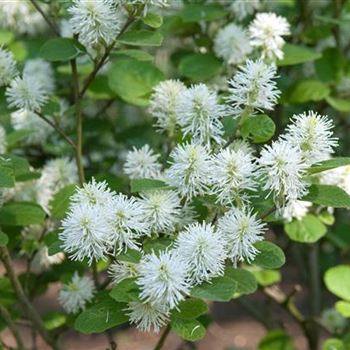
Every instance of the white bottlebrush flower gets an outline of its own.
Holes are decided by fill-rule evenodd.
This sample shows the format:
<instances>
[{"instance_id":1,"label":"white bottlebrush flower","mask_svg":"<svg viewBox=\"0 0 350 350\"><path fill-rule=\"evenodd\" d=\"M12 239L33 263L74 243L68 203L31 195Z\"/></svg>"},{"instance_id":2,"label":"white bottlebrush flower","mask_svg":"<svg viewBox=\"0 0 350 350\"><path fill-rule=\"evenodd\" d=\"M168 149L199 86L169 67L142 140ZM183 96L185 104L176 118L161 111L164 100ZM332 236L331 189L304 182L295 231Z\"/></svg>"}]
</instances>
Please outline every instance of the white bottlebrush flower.
<instances>
[{"instance_id":1,"label":"white bottlebrush flower","mask_svg":"<svg viewBox=\"0 0 350 350\"><path fill-rule=\"evenodd\" d=\"M145 255L141 260L138 267L139 272L139 276L136 283L140 286L141 289L140 298L146 302L149 302L153 305L162 305L170 309L176 307L179 302L184 299L186 294L189 292L190 286L186 278L188 272L187 268L187 264L172 252L167 251L165 252L160 252L158 257L155 253Z\"/></svg>"},{"instance_id":2,"label":"white bottlebrush flower","mask_svg":"<svg viewBox=\"0 0 350 350\"><path fill-rule=\"evenodd\" d=\"M156 127L160 129L168 132L170 136L174 135L176 128L177 121L175 109L180 92L186 89L185 85L181 81L177 80L167 80L161 82L154 88L153 93L150 100L150 106L149 111L152 116L156 119Z\"/></svg>"},{"instance_id":3,"label":"white bottlebrush flower","mask_svg":"<svg viewBox=\"0 0 350 350\"><path fill-rule=\"evenodd\" d=\"M50 63L42 59L38 58L39 59L35 59L27 60L24 67L23 72L23 77L26 77L34 79L39 83L40 83L42 87L47 93L52 94L54 91L55 87L54 72L52 67Z\"/></svg>"},{"instance_id":4,"label":"white bottlebrush flower","mask_svg":"<svg viewBox=\"0 0 350 350\"><path fill-rule=\"evenodd\" d=\"M240 21L244 20L247 16L252 15L255 11L259 9L261 5L261 1L259 0L235 0L231 3L230 7L234 14L235 14L235 18L236 18Z\"/></svg>"},{"instance_id":5,"label":"white bottlebrush flower","mask_svg":"<svg viewBox=\"0 0 350 350\"><path fill-rule=\"evenodd\" d=\"M62 286L64 287L59 291L59 296L58 298L59 302L67 313L77 314L76 313L85 309L87 303L91 301L96 291L93 281L88 276L80 277L76 271L73 276L71 282Z\"/></svg>"},{"instance_id":6,"label":"white bottlebrush flower","mask_svg":"<svg viewBox=\"0 0 350 350\"><path fill-rule=\"evenodd\" d=\"M185 136L191 136L193 140L205 144L210 145L211 139L218 143L222 143L223 127L221 120L228 113L224 105L219 104L217 94L215 91L211 91L205 84L198 84L192 86L188 89L183 90L179 95L176 108L177 120Z\"/></svg>"},{"instance_id":7,"label":"white bottlebrush flower","mask_svg":"<svg viewBox=\"0 0 350 350\"><path fill-rule=\"evenodd\" d=\"M14 77L18 75L18 73L15 60L11 52L5 49L3 49L0 45L0 87L3 86L7 85L11 82Z\"/></svg>"},{"instance_id":8,"label":"white bottlebrush flower","mask_svg":"<svg viewBox=\"0 0 350 350\"><path fill-rule=\"evenodd\" d=\"M120 31L121 27L121 21L120 12L113 0L74 0L72 5L68 10L69 14L71 15L70 24L74 33L79 35L79 41L84 45L88 47L93 47L101 43L109 45L113 42Z\"/></svg>"},{"instance_id":9,"label":"white bottlebrush flower","mask_svg":"<svg viewBox=\"0 0 350 350\"><path fill-rule=\"evenodd\" d=\"M11 124L15 130L27 130L32 132L28 135L25 140L27 144L43 144L47 139L53 132L53 128L42 119L35 113L31 111L25 109L21 109L12 113L11 114Z\"/></svg>"},{"instance_id":10,"label":"white bottlebrush flower","mask_svg":"<svg viewBox=\"0 0 350 350\"><path fill-rule=\"evenodd\" d=\"M9 107L13 108L21 109L25 109L31 111L40 111L41 107L48 101L48 97L47 92L39 81L33 76L29 77L24 75L22 78L18 77L14 78L11 82L5 93Z\"/></svg>"},{"instance_id":11,"label":"white bottlebrush flower","mask_svg":"<svg viewBox=\"0 0 350 350\"><path fill-rule=\"evenodd\" d=\"M197 195L202 195L208 192L209 188L207 187L211 184L212 166L212 159L206 147L201 145L188 143L177 145L170 155L171 159L171 166L166 172L166 182L171 186L175 187L180 195L189 199Z\"/></svg>"},{"instance_id":12,"label":"white bottlebrush flower","mask_svg":"<svg viewBox=\"0 0 350 350\"><path fill-rule=\"evenodd\" d=\"M239 261L245 261L249 262L253 261L258 252L258 250L254 247L254 243L263 240L263 237L265 229L265 225L257 216L247 209L240 209L234 208L229 211L222 217L218 220L218 233L222 235L226 243L227 256L231 259L235 266L236 266Z\"/></svg>"},{"instance_id":13,"label":"white bottlebrush flower","mask_svg":"<svg viewBox=\"0 0 350 350\"><path fill-rule=\"evenodd\" d=\"M326 116L322 116L315 112L311 111L308 112L292 116L292 123L287 126L287 131L284 138L288 143L298 148L300 148L305 162L309 165L311 165L320 161L329 159L330 155L334 153L334 149L338 144L337 139L333 137L333 132L334 124L332 120Z\"/></svg>"},{"instance_id":14,"label":"white bottlebrush flower","mask_svg":"<svg viewBox=\"0 0 350 350\"><path fill-rule=\"evenodd\" d=\"M263 189L272 192L274 197L275 203L278 208L285 205L286 201L299 199L307 193L307 185L303 178L306 174L307 166L304 161L301 153L299 149L284 141L275 141L270 145L264 147L258 160L260 172L264 186Z\"/></svg>"},{"instance_id":15,"label":"white bottlebrush flower","mask_svg":"<svg viewBox=\"0 0 350 350\"><path fill-rule=\"evenodd\" d=\"M282 59L284 55L282 49L285 42L283 36L290 35L290 26L288 22L284 17L278 16L274 13L258 13L253 21L249 26L249 30L251 41L251 45L262 49L262 54L263 58L274 59Z\"/></svg>"},{"instance_id":16,"label":"white bottlebrush flower","mask_svg":"<svg viewBox=\"0 0 350 350\"><path fill-rule=\"evenodd\" d=\"M189 203L185 203L182 207L180 211L179 219L176 226L178 230L182 230L185 226L189 225L195 222L198 216L198 215L193 206L192 207Z\"/></svg>"},{"instance_id":17,"label":"white bottlebrush flower","mask_svg":"<svg viewBox=\"0 0 350 350\"><path fill-rule=\"evenodd\" d=\"M277 78L275 65L271 65L264 63L261 59L254 61L248 59L245 64L239 67L239 71L234 75L232 79L228 81L229 87L229 96L227 97L227 101L232 107L234 114L240 114L245 109L249 109L250 115L255 110L261 111L266 110L272 110L275 105L280 94L280 92L277 88L276 83L273 79Z\"/></svg>"},{"instance_id":18,"label":"white bottlebrush flower","mask_svg":"<svg viewBox=\"0 0 350 350\"><path fill-rule=\"evenodd\" d=\"M81 261L87 257L89 265L94 260L104 259L111 245L111 238L110 228L106 221L105 212L101 206L86 204L74 204L61 224L62 231L59 235L64 251L69 255L71 259Z\"/></svg>"},{"instance_id":19,"label":"white bottlebrush flower","mask_svg":"<svg viewBox=\"0 0 350 350\"><path fill-rule=\"evenodd\" d=\"M350 195L350 166L348 165L349 166L344 166L332 169L322 172L319 174L320 182L321 184L330 185L334 185L340 187Z\"/></svg>"},{"instance_id":20,"label":"white bottlebrush flower","mask_svg":"<svg viewBox=\"0 0 350 350\"><path fill-rule=\"evenodd\" d=\"M112 282L113 284L117 284L121 282L123 280L129 278L137 277L138 272L137 271L137 264L129 262L123 261L117 261L113 263L112 263L108 269L108 273L111 278L112 278Z\"/></svg>"},{"instance_id":21,"label":"white bottlebrush flower","mask_svg":"<svg viewBox=\"0 0 350 350\"><path fill-rule=\"evenodd\" d=\"M130 323L135 324L138 329L144 332L150 332L153 328L153 332L158 333L162 327L168 323L170 318L170 314L168 309L161 305L156 304L152 304L148 302L144 303L140 302L130 302L126 310L129 317Z\"/></svg>"},{"instance_id":22,"label":"white bottlebrush flower","mask_svg":"<svg viewBox=\"0 0 350 350\"><path fill-rule=\"evenodd\" d=\"M111 234L111 240L112 246L114 246L117 252L129 249L139 249L137 239L142 236L149 234L149 224L144 219L144 213L141 204L134 198L129 198L123 194L119 194L114 196L107 209L108 212L106 216Z\"/></svg>"},{"instance_id":23,"label":"white bottlebrush flower","mask_svg":"<svg viewBox=\"0 0 350 350\"><path fill-rule=\"evenodd\" d=\"M237 200L244 200L248 198L241 192L248 190L254 191L257 182L254 179L256 167L252 155L243 149L242 150L238 148L237 150L226 148L214 156L212 169L213 187L213 193L217 195L218 201L221 204L233 204Z\"/></svg>"},{"instance_id":24,"label":"white bottlebrush flower","mask_svg":"<svg viewBox=\"0 0 350 350\"><path fill-rule=\"evenodd\" d=\"M64 187L70 184L78 183L77 167L75 162L65 157L57 158L58 159L49 160L44 166L41 172L41 176L37 183L38 193L38 203L49 213L49 203L52 199L54 195L58 192Z\"/></svg>"},{"instance_id":25,"label":"white bottlebrush flower","mask_svg":"<svg viewBox=\"0 0 350 350\"><path fill-rule=\"evenodd\" d=\"M76 204L87 204L100 206L105 207L111 202L115 193L109 189L107 184L105 181L97 182L93 177L90 182L83 185L83 187L77 189L73 196L70 199L71 203Z\"/></svg>"},{"instance_id":26,"label":"white bottlebrush flower","mask_svg":"<svg viewBox=\"0 0 350 350\"><path fill-rule=\"evenodd\" d=\"M238 64L244 61L248 55L252 52L252 48L249 42L248 36L246 32L242 27L232 23L219 30L217 34L214 39L214 51L217 56L223 59L226 63L231 64Z\"/></svg>"},{"instance_id":27,"label":"white bottlebrush flower","mask_svg":"<svg viewBox=\"0 0 350 350\"><path fill-rule=\"evenodd\" d=\"M6 133L5 129L0 124L0 154L2 154L6 153L7 148L7 144Z\"/></svg>"},{"instance_id":28,"label":"white bottlebrush flower","mask_svg":"<svg viewBox=\"0 0 350 350\"><path fill-rule=\"evenodd\" d=\"M295 200L290 200L292 201L288 201L284 209L283 210L283 218L287 220L286 221L290 222L294 218L298 220L300 220L308 213L309 209L312 205L312 203L307 201Z\"/></svg>"},{"instance_id":29,"label":"white bottlebrush flower","mask_svg":"<svg viewBox=\"0 0 350 350\"><path fill-rule=\"evenodd\" d=\"M38 33L42 33L47 29L47 25L43 17L34 7L29 1L17 0L8 0L1 2L0 11L0 28L11 30L21 35L22 34L37 35ZM40 4L43 11L47 13L48 6L44 3Z\"/></svg>"},{"instance_id":30,"label":"white bottlebrush flower","mask_svg":"<svg viewBox=\"0 0 350 350\"><path fill-rule=\"evenodd\" d=\"M214 227L210 224L200 223L196 223L187 227L184 231L180 232L175 242L175 246L176 252L180 258L184 260L188 267L190 279L194 284L198 284L204 281L208 281L212 278L223 274L224 270L226 256L225 251L224 242L221 235L214 231Z\"/></svg>"},{"instance_id":31,"label":"white bottlebrush flower","mask_svg":"<svg viewBox=\"0 0 350 350\"><path fill-rule=\"evenodd\" d=\"M63 262L65 255L61 252L58 253L53 255L49 255L48 252L48 248L47 246L43 246L38 249L38 250L33 259L31 263L31 269L32 271L37 273L41 273L47 270L53 265L59 264Z\"/></svg>"},{"instance_id":32,"label":"white bottlebrush flower","mask_svg":"<svg viewBox=\"0 0 350 350\"><path fill-rule=\"evenodd\" d=\"M137 149L134 147L132 151L129 151L126 157L126 161L123 169L124 173L129 176L130 179L142 179L146 178L157 179L161 178L161 164L158 162L159 154L155 154L148 144L147 144L142 147L143 148Z\"/></svg>"},{"instance_id":33,"label":"white bottlebrush flower","mask_svg":"<svg viewBox=\"0 0 350 350\"><path fill-rule=\"evenodd\" d=\"M178 222L180 217L181 211L180 199L176 192L172 191L161 190L157 191L147 192L141 195L140 203L142 207L144 214L144 219L150 226L152 232L169 234L174 232L176 223Z\"/></svg>"}]
</instances>

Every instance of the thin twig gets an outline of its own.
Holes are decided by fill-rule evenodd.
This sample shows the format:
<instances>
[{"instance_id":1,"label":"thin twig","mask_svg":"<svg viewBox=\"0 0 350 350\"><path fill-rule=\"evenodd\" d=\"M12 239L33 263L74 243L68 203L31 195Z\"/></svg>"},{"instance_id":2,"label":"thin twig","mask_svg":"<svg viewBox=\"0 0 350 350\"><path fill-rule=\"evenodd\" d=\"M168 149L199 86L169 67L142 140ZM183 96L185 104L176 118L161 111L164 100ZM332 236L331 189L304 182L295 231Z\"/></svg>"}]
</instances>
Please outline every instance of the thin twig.
<instances>
[{"instance_id":1,"label":"thin twig","mask_svg":"<svg viewBox=\"0 0 350 350\"><path fill-rule=\"evenodd\" d=\"M42 9L37 3L36 0L30 0L30 1L35 8L42 16L46 22L52 30L57 36L61 36L60 35L59 31L56 25Z\"/></svg>"},{"instance_id":2,"label":"thin twig","mask_svg":"<svg viewBox=\"0 0 350 350\"><path fill-rule=\"evenodd\" d=\"M75 144L69 136L57 125L48 118L41 113L40 112L36 112L36 114L54 129L59 133L70 146L74 149L76 149L76 145Z\"/></svg>"},{"instance_id":3,"label":"thin twig","mask_svg":"<svg viewBox=\"0 0 350 350\"><path fill-rule=\"evenodd\" d=\"M59 346L50 335L46 329L42 321L40 316L35 309L27 297L20 282L15 273L13 269L13 264L10 257L8 249L5 247L0 247L0 258L2 261L7 272L8 276L15 291L18 299L26 311L28 316L37 330L45 341L49 345L55 350L60 350Z\"/></svg>"},{"instance_id":4,"label":"thin twig","mask_svg":"<svg viewBox=\"0 0 350 350\"><path fill-rule=\"evenodd\" d=\"M169 335L171 328L169 324L168 324L161 336L158 342L154 348L154 350L161 350L168 335Z\"/></svg>"},{"instance_id":5,"label":"thin twig","mask_svg":"<svg viewBox=\"0 0 350 350\"><path fill-rule=\"evenodd\" d=\"M24 350L25 348L22 339L18 330L15 323L13 321L10 314L6 308L0 304L0 314L6 323L9 329L13 335L15 339L19 350Z\"/></svg>"}]
</instances>

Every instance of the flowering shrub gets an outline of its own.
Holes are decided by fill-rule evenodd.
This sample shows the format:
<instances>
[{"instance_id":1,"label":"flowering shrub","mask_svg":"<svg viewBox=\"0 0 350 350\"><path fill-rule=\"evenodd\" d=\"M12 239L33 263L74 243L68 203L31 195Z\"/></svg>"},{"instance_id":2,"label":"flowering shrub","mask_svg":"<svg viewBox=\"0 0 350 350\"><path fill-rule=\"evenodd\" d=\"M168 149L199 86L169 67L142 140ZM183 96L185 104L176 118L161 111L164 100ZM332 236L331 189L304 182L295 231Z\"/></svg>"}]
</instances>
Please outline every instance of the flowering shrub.
<instances>
[{"instance_id":1,"label":"flowering shrub","mask_svg":"<svg viewBox=\"0 0 350 350\"><path fill-rule=\"evenodd\" d=\"M0 10L0 117L0 195L0 257L3 267L0 283L0 328L7 326L12 333L18 350L28 348L17 325L24 321L53 349L65 349L64 332L70 329L86 334L106 332L109 336L109 349L117 349L110 330L127 323L143 332L162 332L155 349L161 349L170 330L189 343L204 338L210 323L208 311L212 302L245 301L248 294L260 293L267 300L286 310L301 328L309 349L345 349L349 346L350 288L350 265L346 264L349 249L350 167L347 118L350 111L349 43L345 26L349 18L350 6L346 1L305 2L254 0L211 1L149 0L14 0L2 2ZM259 342L258 349L297 349L277 313L267 313L254 305L247 308L270 332ZM32 300L44 294L50 285L60 285L56 297L61 309L39 312ZM299 280L292 287L280 283L285 278L280 269L285 264L283 272L295 270ZM294 299L301 290L306 290L310 308L302 309ZM325 329L329 338L319 341Z\"/></svg>"}]
</instances>

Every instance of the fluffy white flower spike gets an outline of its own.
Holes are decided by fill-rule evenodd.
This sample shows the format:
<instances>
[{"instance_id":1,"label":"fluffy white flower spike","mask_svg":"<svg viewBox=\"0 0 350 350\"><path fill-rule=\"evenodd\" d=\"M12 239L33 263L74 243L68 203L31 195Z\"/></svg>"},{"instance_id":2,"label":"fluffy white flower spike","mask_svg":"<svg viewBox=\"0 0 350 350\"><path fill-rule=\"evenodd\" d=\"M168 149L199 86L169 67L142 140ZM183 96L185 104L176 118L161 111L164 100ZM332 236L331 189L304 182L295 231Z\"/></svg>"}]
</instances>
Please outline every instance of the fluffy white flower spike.
<instances>
[{"instance_id":1,"label":"fluffy white flower spike","mask_svg":"<svg viewBox=\"0 0 350 350\"><path fill-rule=\"evenodd\" d=\"M3 86L8 85L14 77L18 75L17 66L16 68L16 63L12 54L10 51L3 49L0 45L0 87Z\"/></svg>"},{"instance_id":2,"label":"fluffy white flower spike","mask_svg":"<svg viewBox=\"0 0 350 350\"><path fill-rule=\"evenodd\" d=\"M210 224L201 223L203 224L194 223L196 224L189 225L183 232L182 230L175 242L175 249L180 258L184 260L188 267L190 279L195 285L204 281L208 281L213 277L223 274L225 265L224 262L226 257L223 238L218 233L214 231L214 227Z\"/></svg>"},{"instance_id":3,"label":"fluffy white flower spike","mask_svg":"<svg viewBox=\"0 0 350 350\"><path fill-rule=\"evenodd\" d=\"M164 233L166 234L173 233L176 224L180 218L181 210L180 199L176 192L172 191L158 190L160 191L147 192L141 195L140 203L142 207L144 214L144 219L150 226L152 232L159 233Z\"/></svg>"},{"instance_id":4,"label":"fluffy white flower spike","mask_svg":"<svg viewBox=\"0 0 350 350\"><path fill-rule=\"evenodd\" d=\"M254 190L256 186L256 182L254 179L256 168L253 157L249 152L245 152L245 150L238 147L236 150L228 148L224 149L214 156L212 172L213 176L213 193L217 195L218 201L221 204L233 204L237 200L247 200L246 196L242 195L242 192L246 190Z\"/></svg>"},{"instance_id":5,"label":"fluffy white flower spike","mask_svg":"<svg viewBox=\"0 0 350 350\"><path fill-rule=\"evenodd\" d=\"M283 211L283 218L287 220L286 221L290 222L294 218L298 220L300 220L308 213L309 209L312 205L312 203L307 201L295 200L290 200L286 205L286 206Z\"/></svg>"},{"instance_id":6,"label":"fluffy white flower spike","mask_svg":"<svg viewBox=\"0 0 350 350\"><path fill-rule=\"evenodd\" d=\"M85 204L102 206L103 207L108 205L112 200L115 193L111 191L108 187L106 181L98 182L93 178L89 183L85 183L82 188L78 188L74 194L70 199L71 203L73 203L73 207L76 204Z\"/></svg>"},{"instance_id":7,"label":"fluffy white flower spike","mask_svg":"<svg viewBox=\"0 0 350 350\"><path fill-rule=\"evenodd\" d=\"M248 0L250 1L244 0L233 0L230 7L233 12L234 13L236 18L240 21L244 20L247 16L252 15L255 11L259 9L261 5L261 1L259 0Z\"/></svg>"},{"instance_id":8,"label":"fluffy white flower spike","mask_svg":"<svg viewBox=\"0 0 350 350\"><path fill-rule=\"evenodd\" d=\"M333 121L326 116L320 115L310 110L308 113L303 113L298 115L294 115L292 119L293 121L287 128L287 132L284 136L285 140L292 145L301 149L303 156L305 162L309 165L316 163L323 160L329 159L334 152L334 148L338 145L337 139L333 137L333 130L334 126Z\"/></svg>"},{"instance_id":9,"label":"fluffy white flower spike","mask_svg":"<svg viewBox=\"0 0 350 350\"><path fill-rule=\"evenodd\" d=\"M190 286L186 278L188 272L187 269L187 264L172 252L167 251L165 252L160 252L158 257L155 253L145 255L141 260L138 268L139 272L139 276L136 283L140 286L141 289L140 298L146 302L149 302L153 305L162 305L167 308L171 309L177 306L180 301L184 299L185 295L188 294Z\"/></svg>"},{"instance_id":10,"label":"fluffy white flower spike","mask_svg":"<svg viewBox=\"0 0 350 350\"><path fill-rule=\"evenodd\" d=\"M96 291L94 285L93 281L88 277L80 277L77 272L75 272L71 281L71 282L63 286L64 287L60 290L58 299L60 303L63 307L66 312L75 314L80 311L84 310L87 303L91 301Z\"/></svg>"},{"instance_id":11,"label":"fluffy white flower spike","mask_svg":"<svg viewBox=\"0 0 350 350\"><path fill-rule=\"evenodd\" d=\"M144 219L144 213L141 204L134 198L129 198L125 195L118 193L108 205L108 213L106 216L111 234L111 242L117 252L129 249L139 249L137 239L142 236L149 234L149 224Z\"/></svg>"},{"instance_id":12,"label":"fluffy white flower spike","mask_svg":"<svg viewBox=\"0 0 350 350\"><path fill-rule=\"evenodd\" d=\"M178 123L180 125L185 136L190 135L194 141L208 145L210 145L212 139L219 144L223 141L222 137L223 133L223 127L221 120L227 113L226 107L218 103L218 97L216 92L211 90L204 84L198 84L192 86L188 89L183 90L179 95L176 110Z\"/></svg>"},{"instance_id":13,"label":"fluffy white flower spike","mask_svg":"<svg viewBox=\"0 0 350 350\"><path fill-rule=\"evenodd\" d=\"M234 75L232 79L228 81L229 87L229 95L227 98L227 102L232 105L233 112L238 115L245 109L249 109L249 113L253 113L255 109L259 111L268 110L272 110L277 102L280 92L278 89L274 80L277 76L276 66L264 63L261 59L254 61L248 59L245 64L239 67L239 71Z\"/></svg>"},{"instance_id":14,"label":"fluffy white flower spike","mask_svg":"<svg viewBox=\"0 0 350 350\"><path fill-rule=\"evenodd\" d=\"M161 330L159 329L169 322L169 313L168 309L161 305L152 304L148 302L144 303L138 302L130 302L126 310L128 314L130 322L137 325L136 326L138 329L144 332L149 332L153 329L156 334Z\"/></svg>"},{"instance_id":15,"label":"fluffy white flower spike","mask_svg":"<svg viewBox=\"0 0 350 350\"><path fill-rule=\"evenodd\" d=\"M11 121L12 125L15 130L19 130L24 129L33 131L26 137L26 142L29 144L41 144L45 142L50 134L53 132L53 128L49 125L35 113L28 110L22 109L11 113Z\"/></svg>"},{"instance_id":16,"label":"fluffy white flower spike","mask_svg":"<svg viewBox=\"0 0 350 350\"><path fill-rule=\"evenodd\" d=\"M23 71L23 76L28 77L34 79L40 83L44 90L48 93L53 93L55 87L54 72L52 67L50 63L44 60L39 58L40 59L34 59L26 61Z\"/></svg>"},{"instance_id":17,"label":"fluffy white flower spike","mask_svg":"<svg viewBox=\"0 0 350 350\"><path fill-rule=\"evenodd\" d=\"M112 279L113 284L117 284L123 280L128 278L137 277L137 265L133 263L129 262L121 261L116 261L109 266L108 273L109 275Z\"/></svg>"},{"instance_id":18,"label":"fluffy white flower spike","mask_svg":"<svg viewBox=\"0 0 350 350\"><path fill-rule=\"evenodd\" d=\"M57 192L67 185L72 184L76 184L78 180L77 170L75 162L65 157L51 160L46 163L42 170L40 179L38 181L38 203L49 213L49 202Z\"/></svg>"},{"instance_id":19,"label":"fluffy white flower spike","mask_svg":"<svg viewBox=\"0 0 350 350\"><path fill-rule=\"evenodd\" d=\"M89 265L94 260L104 259L111 244L110 233L110 229L106 222L103 210L100 207L87 204L76 204L71 207L71 209L66 217L62 222L62 231L59 235L60 239L63 243L63 250L68 253L71 259L81 261L87 257Z\"/></svg>"},{"instance_id":20,"label":"fluffy white flower spike","mask_svg":"<svg viewBox=\"0 0 350 350\"><path fill-rule=\"evenodd\" d=\"M142 179L146 178L157 179L161 178L161 164L158 162L159 154L155 154L148 144L145 144L141 149L137 149L134 147L132 151L129 151L126 157L126 161L123 169L125 174L129 176L130 179Z\"/></svg>"},{"instance_id":21,"label":"fluffy white flower spike","mask_svg":"<svg viewBox=\"0 0 350 350\"><path fill-rule=\"evenodd\" d=\"M290 35L290 26L288 22L284 17L278 16L274 13L258 13L249 28L251 43L252 46L259 47L262 49L262 54L263 58L276 59L282 59L284 55L282 49L285 42L283 36Z\"/></svg>"},{"instance_id":22,"label":"fluffy white flower spike","mask_svg":"<svg viewBox=\"0 0 350 350\"><path fill-rule=\"evenodd\" d=\"M223 59L226 63L231 64L238 64L244 61L248 55L252 52L252 48L249 42L248 36L245 30L241 27L233 23L232 23L219 30L214 40L214 50L217 56Z\"/></svg>"},{"instance_id":23,"label":"fluffy white flower spike","mask_svg":"<svg viewBox=\"0 0 350 350\"><path fill-rule=\"evenodd\" d=\"M26 75L22 77L17 77L12 80L9 87L6 90L6 98L10 108L14 107L18 109L23 109L31 111L40 111L41 107L48 101L48 97L47 92L41 83L33 77Z\"/></svg>"},{"instance_id":24,"label":"fluffy white flower spike","mask_svg":"<svg viewBox=\"0 0 350 350\"><path fill-rule=\"evenodd\" d=\"M70 22L73 32L79 35L79 39L81 43L88 47L93 47L101 43L109 45L115 39L121 28L121 21L120 12L113 0L74 0L72 5L68 10L71 16Z\"/></svg>"},{"instance_id":25,"label":"fluffy white flower spike","mask_svg":"<svg viewBox=\"0 0 350 350\"><path fill-rule=\"evenodd\" d=\"M170 156L172 159L170 168L166 171L166 181L170 186L174 186L182 197L187 197L189 200L196 195L202 195L208 192L208 187L211 183L212 165L212 159L206 147L195 144L188 143L177 145L175 149L171 152Z\"/></svg>"},{"instance_id":26,"label":"fluffy white flower spike","mask_svg":"<svg viewBox=\"0 0 350 350\"><path fill-rule=\"evenodd\" d=\"M254 247L254 243L263 240L263 237L265 229L265 224L250 211L246 209L240 209L234 208L227 212L224 216L219 219L218 226L218 233L222 234L226 243L227 256L231 259L235 266L236 266L239 261L245 261L252 262L259 251Z\"/></svg>"},{"instance_id":27,"label":"fluffy white flower spike","mask_svg":"<svg viewBox=\"0 0 350 350\"><path fill-rule=\"evenodd\" d=\"M307 193L307 185L303 179L303 176L306 175L307 165L303 160L302 155L299 149L284 141L275 141L269 146L264 147L258 160L260 171L264 185L263 189L273 192L275 204L278 208L285 205L285 201L294 200L300 198Z\"/></svg>"},{"instance_id":28,"label":"fluffy white flower spike","mask_svg":"<svg viewBox=\"0 0 350 350\"><path fill-rule=\"evenodd\" d=\"M160 129L168 132L170 136L173 136L176 130L177 118L175 109L180 92L186 89L185 85L181 81L177 80L167 80L159 83L154 89L152 96L151 96L149 112L156 120L156 127Z\"/></svg>"}]
</instances>

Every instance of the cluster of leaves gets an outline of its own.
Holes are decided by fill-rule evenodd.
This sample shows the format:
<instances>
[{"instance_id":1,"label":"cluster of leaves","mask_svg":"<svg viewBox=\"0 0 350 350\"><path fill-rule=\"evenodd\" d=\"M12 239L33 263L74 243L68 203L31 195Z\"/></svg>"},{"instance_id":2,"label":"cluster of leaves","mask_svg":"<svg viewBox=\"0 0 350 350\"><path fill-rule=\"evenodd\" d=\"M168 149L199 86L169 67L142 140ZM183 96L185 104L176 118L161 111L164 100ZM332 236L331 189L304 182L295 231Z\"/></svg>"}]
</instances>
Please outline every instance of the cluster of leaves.
<instances>
[{"instance_id":1,"label":"cluster of leaves","mask_svg":"<svg viewBox=\"0 0 350 350\"><path fill-rule=\"evenodd\" d=\"M134 24L117 39L116 49L111 52L108 67L108 74L98 75L87 88L83 103L87 110L92 108L96 113L88 113L84 123L83 149L87 160L87 176L106 181L112 189L126 193L135 193L164 187L161 181L145 179L131 181L113 170L122 163L121 153L132 146L140 146L146 143L161 151L167 139L154 131L146 109L153 88L167 77L178 77L188 84L199 82L212 82L216 79L229 74L229 69L213 52L212 31L232 20L230 12L221 4L209 2L187 2L181 10L163 15L150 11L146 16L139 16ZM280 269L287 261L285 270L292 269L295 261L299 261L299 284L308 288L309 272L319 291L309 297L324 296L326 306L332 302L325 288L342 300L335 303L335 310L344 318L350 318L350 265L346 265L350 242L348 235L350 196L339 187L314 183L305 199L320 207L319 211L285 224L270 214L264 219L270 223L275 243L264 241L256 245L260 252L252 264L243 265L239 268L226 267L224 275L192 289L190 298L181 303L178 310L171 315L170 328L185 340L194 341L203 338L211 321L208 315L208 301L227 302L280 283L283 278ZM349 143L347 136L350 101L335 88L349 71L349 45L341 40L341 31L349 21L350 4L342 1L342 13L336 18L331 18L335 5L331 2L323 8L326 15L314 14L311 19L305 19L304 6L298 7L294 1L276 1L276 9L288 18L294 27L302 27L283 48L284 58L278 62L282 97L278 107L271 115L260 115L239 125L230 117L225 120L225 133L229 138L239 128L242 136L257 145L270 141L288 121L288 116L310 107L331 114L336 122L342 155L349 152ZM40 57L53 63L58 84L57 95L46 104L42 113L52 115L59 110L58 97L63 96L72 101L70 62L85 54L86 50L75 38L31 37L15 36L11 31L0 31L0 44L8 46L18 62ZM58 332L69 327L86 334L103 332L128 321L125 311L126 303L134 300L138 293L134 279L126 279L112 289L99 291L90 306L78 316L68 316L62 312L49 312L42 317L47 331ZM3 88L0 92L0 117L7 130L8 153L0 158L0 188L13 188L16 184L40 178L38 170L48 159L63 154L71 155L70 147L54 138L41 147L25 147L23 142L33 130L12 130ZM45 224L48 220L61 220L65 216L75 185L69 185L56 194L50 204L50 217L37 203L11 201L0 207L0 247L7 247L14 255L23 254L28 261L28 267L39 242L20 239L23 227ZM67 260L40 274L31 273L29 269L18 277L31 298L44 294L51 282L67 282L75 271L87 271L89 265ZM320 318L322 313L321 304L309 311L312 326L318 328L320 323L334 335L322 345L324 350L345 349L349 342L349 322L345 319L341 326ZM272 330L260 341L259 349L294 349L293 343L285 330L275 329L277 315L273 315ZM13 306L17 304L17 297L8 275L0 278L0 305L11 309L11 316L16 320L22 314ZM310 175L350 164L350 159L340 157L312 166ZM57 229L46 234L42 238L50 256L62 251ZM208 197L196 202L196 209L201 219L205 219L216 205ZM166 249L171 242L164 237L144 242L144 251ZM77 64L80 82L86 82L94 68L93 62ZM133 250L117 257L121 261L138 262L141 256ZM337 45L320 50L318 45L323 39L335 36ZM272 206L268 200L254 203L262 215ZM108 267L108 262L100 262L96 270L102 273ZM67 110L67 118L74 118L74 107ZM343 208L335 213L327 212L326 207ZM306 79L304 74L306 69L315 70ZM0 318L0 328L5 327L4 319ZM319 275L324 275L324 285L319 280ZM305 273L310 261L312 270ZM309 253L316 247L317 254ZM75 139L75 130L69 136Z\"/></svg>"}]
</instances>

